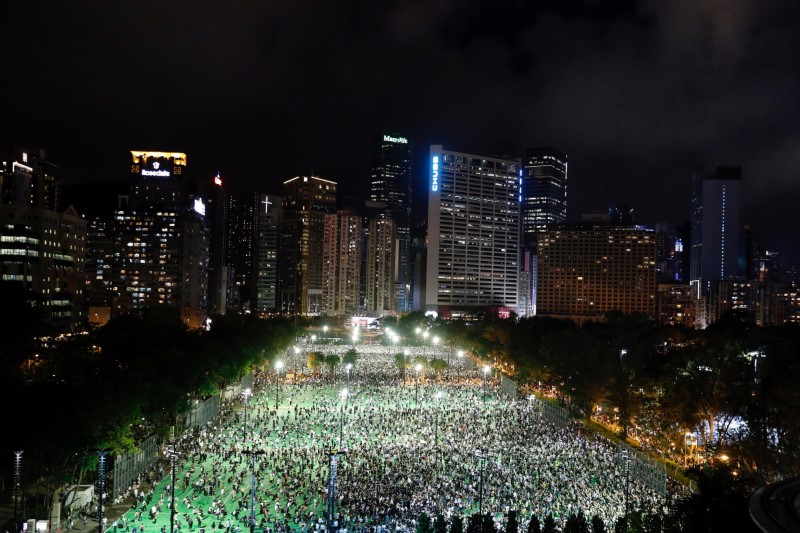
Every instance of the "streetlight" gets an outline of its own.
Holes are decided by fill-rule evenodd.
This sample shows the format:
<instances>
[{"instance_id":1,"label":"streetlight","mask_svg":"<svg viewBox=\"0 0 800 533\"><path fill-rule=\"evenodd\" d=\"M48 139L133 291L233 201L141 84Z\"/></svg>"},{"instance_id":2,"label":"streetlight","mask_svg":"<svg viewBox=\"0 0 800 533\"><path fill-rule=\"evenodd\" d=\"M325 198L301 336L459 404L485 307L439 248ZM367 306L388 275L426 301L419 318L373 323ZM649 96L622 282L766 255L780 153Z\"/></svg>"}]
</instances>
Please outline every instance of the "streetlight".
<instances>
[{"instance_id":1,"label":"streetlight","mask_svg":"<svg viewBox=\"0 0 800 533\"><path fill-rule=\"evenodd\" d=\"M262 455L266 452L262 450L244 450L242 453L250 456L251 468L251 495L250 510L249 525L250 533L255 533L255 513L254 509L255 499L255 455Z\"/></svg>"},{"instance_id":2,"label":"streetlight","mask_svg":"<svg viewBox=\"0 0 800 533\"><path fill-rule=\"evenodd\" d=\"M352 363L348 363L346 366L347 374L347 383L348 389L350 386L350 377L351 371L353 366Z\"/></svg>"},{"instance_id":3,"label":"streetlight","mask_svg":"<svg viewBox=\"0 0 800 533\"><path fill-rule=\"evenodd\" d=\"M174 533L174 525L176 509L175 500L176 469L176 464L178 453L173 443L167 447L165 453L171 463L172 472L171 475L171 490L170 513L170 533Z\"/></svg>"},{"instance_id":4,"label":"streetlight","mask_svg":"<svg viewBox=\"0 0 800 533\"><path fill-rule=\"evenodd\" d=\"M441 399L443 395L441 391L437 391L434 397L438 401L436 402L437 410L436 408L435 427L435 445L438 449L438 434L439 412L439 408L440 404L439 400Z\"/></svg>"},{"instance_id":5,"label":"streetlight","mask_svg":"<svg viewBox=\"0 0 800 533\"><path fill-rule=\"evenodd\" d=\"M459 362L458 375L459 381L460 379L460 369L463 364L463 358L465 354L466 353L462 350L458 350L457 355L460 360Z\"/></svg>"},{"instance_id":6,"label":"streetlight","mask_svg":"<svg viewBox=\"0 0 800 533\"><path fill-rule=\"evenodd\" d=\"M403 380L404 380L403 384L405 385L406 381L406 370L408 357L410 353L408 349L405 349L403 353L404 357L403 363Z\"/></svg>"},{"instance_id":7,"label":"streetlight","mask_svg":"<svg viewBox=\"0 0 800 533\"><path fill-rule=\"evenodd\" d=\"M244 436L243 440L246 441L247 435L247 408L249 399L252 395L252 390L249 388L247 388L242 391L242 395L244 398Z\"/></svg>"},{"instance_id":8,"label":"streetlight","mask_svg":"<svg viewBox=\"0 0 800 533\"><path fill-rule=\"evenodd\" d=\"M415 402L418 406L419 402L418 400L419 390L419 374L422 368L422 366L419 362L415 365L416 375L416 385L415 398Z\"/></svg>"},{"instance_id":9,"label":"streetlight","mask_svg":"<svg viewBox=\"0 0 800 533\"><path fill-rule=\"evenodd\" d=\"M295 346L294 349L294 355L295 353L294 362L294 379L295 385L297 382L298 368L299 362L299 358L298 356L300 352L299 348Z\"/></svg>"},{"instance_id":10,"label":"streetlight","mask_svg":"<svg viewBox=\"0 0 800 533\"><path fill-rule=\"evenodd\" d=\"M340 393L341 398L344 400L340 412L340 421L339 444L339 449L342 449L343 441L343 422L345 409L345 405L347 401L348 397L348 388L344 388Z\"/></svg>"},{"instance_id":11,"label":"streetlight","mask_svg":"<svg viewBox=\"0 0 800 533\"><path fill-rule=\"evenodd\" d=\"M479 515L482 515L483 484L484 471L484 467L485 461L488 457L486 454L480 451L476 451L475 455L481 463L480 472L479 495Z\"/></svg>"},{"instance_id":12,"label":"streetlight","mask_svg":"<svg viewBox=\"0 0 800 533\"><path fill-rule=\"evenodd\" d=\"M275 406L276 410L278 409L279 393L279 379L280 371L284 365L283 361L279 360L275 362L276 374L276 387Z\"/></svg>"},{"instance_id":13,"label":"streetlight","mask_svg":"<svg viewBox=\"0 0 800 533\"><path fill-rule=\"evenodd\" d=\"M483 402L485 406L486 400L486 383L488 374L491 370L489 366L487 365L483 367L484 380L483 378Z\"/></svg>"}]
</instances>

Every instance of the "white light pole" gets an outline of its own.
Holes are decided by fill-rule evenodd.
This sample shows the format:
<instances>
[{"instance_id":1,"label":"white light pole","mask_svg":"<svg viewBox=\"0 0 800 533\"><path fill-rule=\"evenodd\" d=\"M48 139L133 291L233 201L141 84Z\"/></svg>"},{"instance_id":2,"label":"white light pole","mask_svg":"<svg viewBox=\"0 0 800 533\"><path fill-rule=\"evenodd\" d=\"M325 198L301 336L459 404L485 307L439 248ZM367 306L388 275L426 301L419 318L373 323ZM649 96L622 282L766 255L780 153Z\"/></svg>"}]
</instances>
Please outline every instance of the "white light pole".
<instances>
[{"instance_id":1,"label":"white light pole","mask_svg":"<svg viewBox=\"0 0 800 533\"><path fill-rule=\"evenodd\" d=\"M275 406L276 410L278 409L279 397L279 379L280 371L284 365L283 361L279 360L275 362L276 376L276 387Z\"/></svg>"},{"instance_id":2,"label":"white light pole","mask_svg":"<svg viewBox=\"0 0 800 533\"><path fill-rule=\"evenodd\" d=\"M484 380L483 381L483 402L485 406L486 400L486 383L488 375L491 369L488 365L487 365L483 367Z\"/></svg>"},{"instance_id":3,"label":"white light pole","mask_svg":"<svg viewBox=\"0 0 800 533\"><path fill-rule=\"evenodd\" d=\"M350 386L350 377L351 371L353 366L352 363L348 363L346 366L347 376L347 383L348 389Z\"/></svg>"},{"instance_id":4,"label":"white light pole","mask_svg":"<svg viewBox=\"0 0 800 533\"><path fill-rule=\"evenodd\" d=\"M249 388L247 388L242 391L242 395L244 399L244 437L243 439L246 443L247 433L247 408L249 399L252 395L252 390Z\"/></svg>"},{"instance_id":5,"label":"white light pole","mask_svg":"<svg viewBox=\"0 0 800 533\"><path fill-rule=\"evenodd\" d=\"M340 421L339 444L339 449L342 450L343 440L343 423L345 408L349 393L347 387L340 392L340 396L343 400L340 415Z\"/></svg>"},{"instance_id":6,"label":"white light pole","mask_svg":"<svg viewBox=\"0 0 800 533\"><path fill-rule=\"evenodd\" d=\"M422 368L421 364L417 363L415 366L416 374L416 381L415 402L418 406L419 404L419 399L418 401L419 391L419 374Z\"/></svg>"},{"instance_id":7,"label":"white light pole","mask_svg":"<svg viewBox=\"0 0 800 533\"><path fill-rule=\"evenodd\" d=\"M463 358L465 354L463 350L458 350L457 355L459 359L458 377L460 381L460 369L463 364Z\"/></svg>"}]
</instances>

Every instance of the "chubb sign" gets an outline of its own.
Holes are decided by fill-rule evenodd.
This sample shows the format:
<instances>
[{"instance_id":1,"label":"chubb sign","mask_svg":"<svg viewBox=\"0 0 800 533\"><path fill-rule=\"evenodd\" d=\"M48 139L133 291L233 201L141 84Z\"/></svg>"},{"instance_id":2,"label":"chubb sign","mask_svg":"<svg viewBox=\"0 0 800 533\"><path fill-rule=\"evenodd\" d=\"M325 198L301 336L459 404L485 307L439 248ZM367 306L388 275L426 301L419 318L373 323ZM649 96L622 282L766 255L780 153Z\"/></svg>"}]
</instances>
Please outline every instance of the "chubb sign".
<instances>
[{"instance_id":1,"label":"chubb sign","mask_svg":"<svg viewBox=\"0 0 800 533\"><path fill-rule=\"evenodd\" d=\"M439 156L432 156L431 191L438 191L439 185Z\"/></svg>"}]
</instances>

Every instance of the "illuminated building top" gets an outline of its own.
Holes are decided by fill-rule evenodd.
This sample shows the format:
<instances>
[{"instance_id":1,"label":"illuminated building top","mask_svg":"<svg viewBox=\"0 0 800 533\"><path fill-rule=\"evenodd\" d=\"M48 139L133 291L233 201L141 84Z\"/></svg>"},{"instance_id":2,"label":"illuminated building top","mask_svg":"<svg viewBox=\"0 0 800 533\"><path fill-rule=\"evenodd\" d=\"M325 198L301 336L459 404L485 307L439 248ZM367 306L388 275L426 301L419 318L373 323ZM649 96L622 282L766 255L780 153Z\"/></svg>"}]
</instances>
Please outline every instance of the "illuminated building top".
<instances>
[{"instance_id":1,"label":"illuminated building top","mask_svg":"<svg viewBox=\"0 0 800 533\"><path fill-rule=\"evenodd\" d=\"M337 183L333 181L327 180L314 176L309 177L305 176L298 176L285 181L284 185L288 184L296 180L301 179L306 182L310 179L321 181L327 183L334 185L337 185Z\"/></svg>"},{"instance_id":2,"label":"illuminated building top","mask_svg":"<svg viewBox=\"0 0 800 533\"><path fill-rule=\"evenodd\" d=\"M179 165L186 166L186 154L181 152L168 152L146 151L139 151L131 150L132 158L132 163L139 163L151 158L158 159L172 159L175 165Z\"/></svg>"},{"instance_id":3,"label":"illuminated building top","mask_svg":"<svg viewBox=\"0 0 800 533\"><path fill-rule=\"evenodd\" d=\"M386 142L390 142L403 144L407 144L408 142L407 138L399 136L395 136L384 134L383 137L383 141Z\"/></svg>"}]
</instances>

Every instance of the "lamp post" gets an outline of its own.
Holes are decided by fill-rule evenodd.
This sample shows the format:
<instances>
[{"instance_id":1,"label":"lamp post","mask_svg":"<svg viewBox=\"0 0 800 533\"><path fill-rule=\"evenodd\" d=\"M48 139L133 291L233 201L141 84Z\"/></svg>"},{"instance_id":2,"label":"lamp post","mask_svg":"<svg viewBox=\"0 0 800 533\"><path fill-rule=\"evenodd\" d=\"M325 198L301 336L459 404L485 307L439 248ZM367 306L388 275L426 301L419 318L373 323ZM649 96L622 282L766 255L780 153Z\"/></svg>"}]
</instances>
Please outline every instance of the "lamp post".
<instances>
[{"instance_id":1,"label":"lamp post","mask_svg":"<svg viewBox=\"0 0 800 533\"><path fill-rule=\"evenodd\" d=\"M342 449L343 443L343 424L345 409L348 397L348 389L346 388L340 392L340 395L343 400L342 406L340 410L340 420L339 443L339 449Z\"/></svg>"},{"instance_id":2,"label":"lamp post","mask_svg":"<svg viewBox=\"0 0 800 533\"><path fill-rule=\"evenodd\" d=\"M298 356L300 352L299 348L295 346L294 349L294 355L295 353L294 362L294 380L295 384L297 383L298 367L300 364L299 358Z\"/></svg>"},{"instance_id":3,"label":"lamp post","mask_svg":"<svg viewBox=\"0 0 800 533\"><path fill-rule=\"evenodd\" d=\"M252 395L252 391L250 388L246 388L242 393L244 400L244 434L243 439L246 443L247 433L247 414L248 400Z\"/></svg>"},{"instance_id":4,"label":"lamp post","mask_svg":"<svg viewBox=\"0 0 800 533\"><path fill-rule=\"evenodd\" d=\"M170 513L170 533L174 533L174 525L176 509L175 500L176 467L176 464L178 453L173 443L167 447L165 453L171 463L171 490Z\"/></svg>"},{"instance_id":5,"label":"lamp post","mask_svg":"<svg viewBox=\"0 0 800 533\"><path fill-rule=\"evenodd\" d=\"M275 406L276 410L278 409L279 395L279 379L280 371L283 367L283 361L279 360L275 362L276 376L276 387Z\"/></svg>"},{"instance_id":6,"label":"lamp post","mask_svg":"<svg viewBox=\"0 0 800 533\"><path fill-rule=\"evenodd\" d=\"M348 363L346 366L347 374L347 386L349 389L350 385L350 377L351 371L353 366L352 363Z\"/></svg>"},{"instance_id":7,"label":"lamp post","mask_svg":"<svg viewBox=\"0 0 800 533\"><path fill-rule=\"evenodd\" d=\"M104 515L105 485L105 477L107 452L102 450L97 452L99 459L98 469L99 481L98 513L98 533L104 533L104 529L103 525ZM173 485L174 483L174 465L173 467Z\"/></svg>"},{"instance_id":8,"label":"lamp post","mask_svg":"<svg viewBox=\"0 0 800 533\"><path fill-rule=\"evenodd\" d=\"M439 412L440 402L439 401L442 397L442 391L438 391L435 395L436 402L435 425L435 447L439 448L438 447L438 432L439 416Z\"/></svg>"},{"instance_id":9,"label":"lamp post","mask_svg":"<svg viewBox=\"0 0 800 533\"><path fill-rule=\"evenodd\" d=\"M14 461L14 484L13 488L14 502L14 520L15 528L14 533L20 532L19 523L19 517L18 515L21 484L21 479L22 457L23 451L14 451L15 458Z\"/></svg>"},{"instance_id":10,"label":"lamp post","mask_svg":"<svg viewBox=\"0 0 800 533\"><path fill-rule=\"evenodd\" d=\"M480 471L479 494L479 515L482 515L483 485L484 471L484 466L485 460L488 456L480 451L476 451L475 455L480 462Z\"/></svg>"},{"instance_id":11,"label":"lamp post","mask_svg":"<svg viewBox=\"0 0 800 533\"><path fill-rule=\"evenodd\" d=\"M484 377L483 382L483 402L485 406L486 400L486 385L488 373L490 372L490 367L487 365L483 367L483 373Z\"/></svg>"},{"instance_id":12,"label":"lamp post","mask_svg":"<svg viewBox=\"0 0 800 533\"><path fill-rule=\"evenodd\" d=\"M416 374L416 381L415 402L418 406L419 404L419 399L418 401L419 391L419 374L422 368L421 364L417 363L415 366Z\"/></svg>"},{"instance_id":13,"label":"lamp post","mask_svg":"<svg viewBox=\"0 0 800 533\"><path fill-rule=\"evenodd\" d=\"M250 533L254 533L255 529L255 513L254 509L255 501L255 456L264 454L265 452L261 450L244 450L242 453L250 456L251 468L251 497L250 508L249 527Z\"/></svg>"},{"instance_id":14,"label":"lamp post","mask_svg":"<svg viewBox=\"0 0 800 533\"><path fill-rule=\"evenodd\" d=\"M406 382L406 372L408 360L408 355L409 357L410 353L408 349L405 349L403 352L404 358L403 373L403 377L404 383L403 381L404 386Z\"/></svg>"},{"instance_id":15,"label":"lamp post","mask_svg":"<svg viewBox=\"0 0 800 533\"><path fill-rule=\"evenodd\" d=\"M429 332L426 330L422 332L423 342L423 355L427 356L427 347L426 343L429 336Z\"/></svg>"},{"instance_id":16,"label":"lamp post","mask_svg":"<svg viewBox=\"0 0 800 533\"><path fill-rule=\"evenodd\" d=\"M458 350L457 355L459 359L459 366L457 374L458 379L460 380L460 369L462 365L463 367L463 358L465 354L466 353L462 350Z\"/></svg>"}]
</instances>

